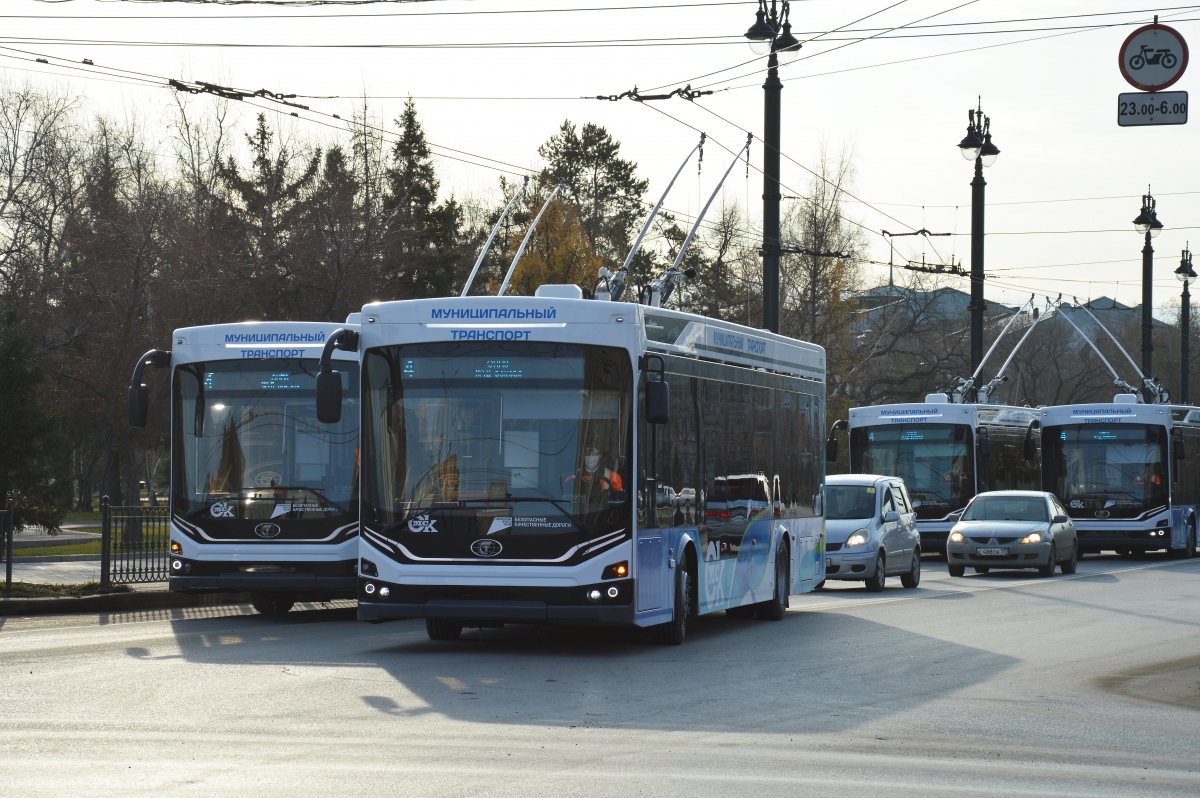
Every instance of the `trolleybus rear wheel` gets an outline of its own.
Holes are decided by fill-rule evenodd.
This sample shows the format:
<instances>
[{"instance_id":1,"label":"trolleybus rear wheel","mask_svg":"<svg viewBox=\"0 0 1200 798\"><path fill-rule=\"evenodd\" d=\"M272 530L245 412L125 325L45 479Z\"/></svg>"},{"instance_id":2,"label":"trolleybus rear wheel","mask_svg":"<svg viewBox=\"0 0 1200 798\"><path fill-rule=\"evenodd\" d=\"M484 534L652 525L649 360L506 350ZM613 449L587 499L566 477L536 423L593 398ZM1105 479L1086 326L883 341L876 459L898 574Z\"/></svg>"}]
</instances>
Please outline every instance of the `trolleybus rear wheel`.
<instances>
[{"instance_id":1,"label":"trolleybus rear wheel","mask_svg":"<svg viewBox=\"0 0 1200 798\"><path fill-rule=\"evenodd\" d=\"M462 624L449 619L439 618L426 618L427 634L431 640L440 641L451 641L460 639L463 628Z\"/></svg>"},{"instance_id":2,"label":"trolleybus rear wheel","mask_svg":"<svg viewBox=\"0 0 1200 798\"><path fill-rule=\"evenodd\" d=\"M771 600L756 605L757 617L763 620L781 621L785 616L788 605L788 599L789 557L786 545L781 545L776 555L776 567L774 593Z\"/></svg>"}]
</instances>

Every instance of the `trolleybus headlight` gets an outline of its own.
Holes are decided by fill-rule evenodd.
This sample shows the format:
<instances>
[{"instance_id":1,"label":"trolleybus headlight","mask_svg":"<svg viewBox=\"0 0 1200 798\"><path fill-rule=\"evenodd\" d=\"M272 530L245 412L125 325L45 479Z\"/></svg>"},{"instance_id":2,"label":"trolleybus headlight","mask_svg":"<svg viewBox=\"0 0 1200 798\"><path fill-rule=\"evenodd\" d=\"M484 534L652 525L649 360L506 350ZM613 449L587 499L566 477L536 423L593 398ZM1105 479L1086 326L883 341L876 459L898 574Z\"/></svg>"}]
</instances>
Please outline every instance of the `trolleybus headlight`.
<instances>
[{"instance_id":1,"label":"trolleybus headlight","mask_svg":"<svg viewBox=\"0 0 1200 798\"><path fill-rule=\"evenodd\" d=\"M952 531L949 535L948 540L951 542L959 543L964 541L965 539L964 535L958 531Z\"/></svg>"},{"instance_id":2,"label":"trolleybus headlight","mask_svg":"<svg viewBox=\"0 0 1200 798\"><path fill-rule=\"evenodd\" d=\"M379 596L382 598L387 598L390 594L390 588L384 586L379 588Z\"/></svg>"},{"instance_id":3,"label":"trolleybus headlight","mask_svg":"<svg viewBox=\"0 0 1200 798\"><path fill-rule=\"evenodd\" d=\"M1043 535L1038 532L1034 532L1027 535L1021 539L1021 544L1035 544L1043 541Z\"/></svg>"},{"instance_id":4,"label":"trolleybus headlight","mask_svg":"<svg viewBox=\"0 0 1200 798\"><path fill-rule=\"evenodd\" d=\"M587 598L593 602L601 600L601 591L597 589L591 589L587 594Z\"/></svg>"},{"instance_id":5,"label":"trolleybus headlight","mask_svg":"<svg viewBox=\"0 0 1200 798\"><path fill-rule=\"evenodd\" d=\"M174 560L172 563L172 569L176 571L181 570L182 566L182 562L179 560Z\"/></svg>"},{"instance_id":6,"label":"trolleybus headlight","mask_svg":"<svg viewBox=\"0 0 1200 798\"><path fill-rule=\"evenodd\" d=\"M610 586L607 590L607 594L610 599L614 599L618 597L620 591L618 587L614 586Z\"/></svg>"},{"instance_id":7,"label":"trolleybus headlight","mask_svg":"<svg viewBox=\"0 0 1200 798\"><path fill-rule=\"evenodd\" d=\"M182 555L182 547L180 543L176 541L171 541L170 548L172 554L177 555Z\"/></svg>"},{"instance_id":8,"label":"trolleybus headlight","mask_svg":"<svg viewBox=\"0 0 1200 798\"><path fill-rule=\"evenodd\" d=\"M870 534L868 530L864 529L860 529L849 536L845 544L845 548L850 548L864 545L870 540Z\"/></svg>"},{"instance_id":9,"label":"trolleybus headlight","mask_svg":"<svg viewBox=\"0 0 1200 798\"><path fill-rule=\"evenodd\" d=\"M369 595L374 594L376 589L375 585L371 583L367 583L364 587L364 591Z\"/></svg>"},{"instance_id":10,"label":"trolleybus headlight","mask_svg":"<svg viewBox=\"0 0 1200 798\"><path fill-rule=\"evenodd\" d=\"M602 574L602 579L607 579L622 578L628 576L628 565L627 561L622 561L610 565L605 568Z\"/></svg>"}]
</instances>

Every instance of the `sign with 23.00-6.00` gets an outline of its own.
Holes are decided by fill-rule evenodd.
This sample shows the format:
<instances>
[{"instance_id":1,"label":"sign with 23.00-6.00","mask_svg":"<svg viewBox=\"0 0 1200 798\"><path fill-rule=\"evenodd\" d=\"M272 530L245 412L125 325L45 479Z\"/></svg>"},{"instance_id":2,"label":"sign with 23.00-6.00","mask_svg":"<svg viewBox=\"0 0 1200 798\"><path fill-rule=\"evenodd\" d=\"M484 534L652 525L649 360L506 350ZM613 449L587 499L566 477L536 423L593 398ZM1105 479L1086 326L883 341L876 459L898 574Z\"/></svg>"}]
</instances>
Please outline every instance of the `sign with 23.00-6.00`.
<instances>
[{"instance_id":1,"label":"sign with 23.00-6.00","mask_svg":"<svg viewBox=\"0 0 1200 798\"><path fill-rule=\"evenodd\" d=\"M1181 34L1169 27L1155 23L1137 29L1127 37L1120 50L1120 69L1123 76L1133 87L1149 92L1155 92L1169 87L1179 80L1187 67L1188 57L1188 48Z\"/></svg>"},{"instance_id":2,"label":"sign with 23.00-6.00","mask_svg":"<svg viewBox=\"0 0 1200 798\"><path fill-rule=\"evenodd\" d=\"M1132 92L1119 94L1118 126L1174 125L1186 124L1188 117L1188 93L1183 91L1170 92Z\"/></svg>"}]
</instances>

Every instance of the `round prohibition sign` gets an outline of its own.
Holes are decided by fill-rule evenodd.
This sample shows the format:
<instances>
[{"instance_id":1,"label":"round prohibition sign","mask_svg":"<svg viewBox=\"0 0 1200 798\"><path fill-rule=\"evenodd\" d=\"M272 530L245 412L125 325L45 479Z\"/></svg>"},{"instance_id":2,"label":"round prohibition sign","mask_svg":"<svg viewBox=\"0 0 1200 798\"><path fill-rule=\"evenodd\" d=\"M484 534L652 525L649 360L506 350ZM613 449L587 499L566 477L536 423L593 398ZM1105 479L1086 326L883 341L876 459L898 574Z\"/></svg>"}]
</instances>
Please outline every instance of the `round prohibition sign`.
<instances>
[{"instance_id":1,"label":"round prohibition sign","mask_svg":"<svg viewBox=\"0 0 1200 798\"><path fill-rule=\"evenodd\" d=\"M1119 68L1126 81L1136 88L1146 91L1159 91L1172 85L1182 77L1189 61L1189 51L1183 36L1171 27L1156 23L1138 28L1126 38L1119 51Z\"/></svg>"}]
</instances>

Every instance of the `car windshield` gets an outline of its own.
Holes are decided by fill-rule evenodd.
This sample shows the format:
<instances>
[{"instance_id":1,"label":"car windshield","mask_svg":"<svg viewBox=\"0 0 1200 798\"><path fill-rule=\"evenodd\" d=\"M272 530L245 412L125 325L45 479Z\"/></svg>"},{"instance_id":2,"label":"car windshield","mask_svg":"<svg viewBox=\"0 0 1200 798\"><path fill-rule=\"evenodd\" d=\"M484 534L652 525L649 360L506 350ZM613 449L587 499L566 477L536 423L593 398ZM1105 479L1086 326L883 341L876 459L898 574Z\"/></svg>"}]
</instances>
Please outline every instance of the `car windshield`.
<instances>
[{"instance_id":1,"label":"car windshield","mask_svg":"<svg viewBox=\"0 0 1200 798\"><path fill-rule=\"evenodd\" d=\"M876 490L875 486L859 485L825 485L825 496L826 516L827 520L869 519L875 515Z\"/></svg>"},{"instance_id":2,"label":"car windshield","mask_svg":"<svg viewBox=\"0 0 1200 798\"><path fill-rule=\"evenodd\" d=\"M1043 522L1050 521L1045 499L1034 496L979 496L968 506L962 517L962 521L1016 521Z\"/></svg>"}]
</instances>

